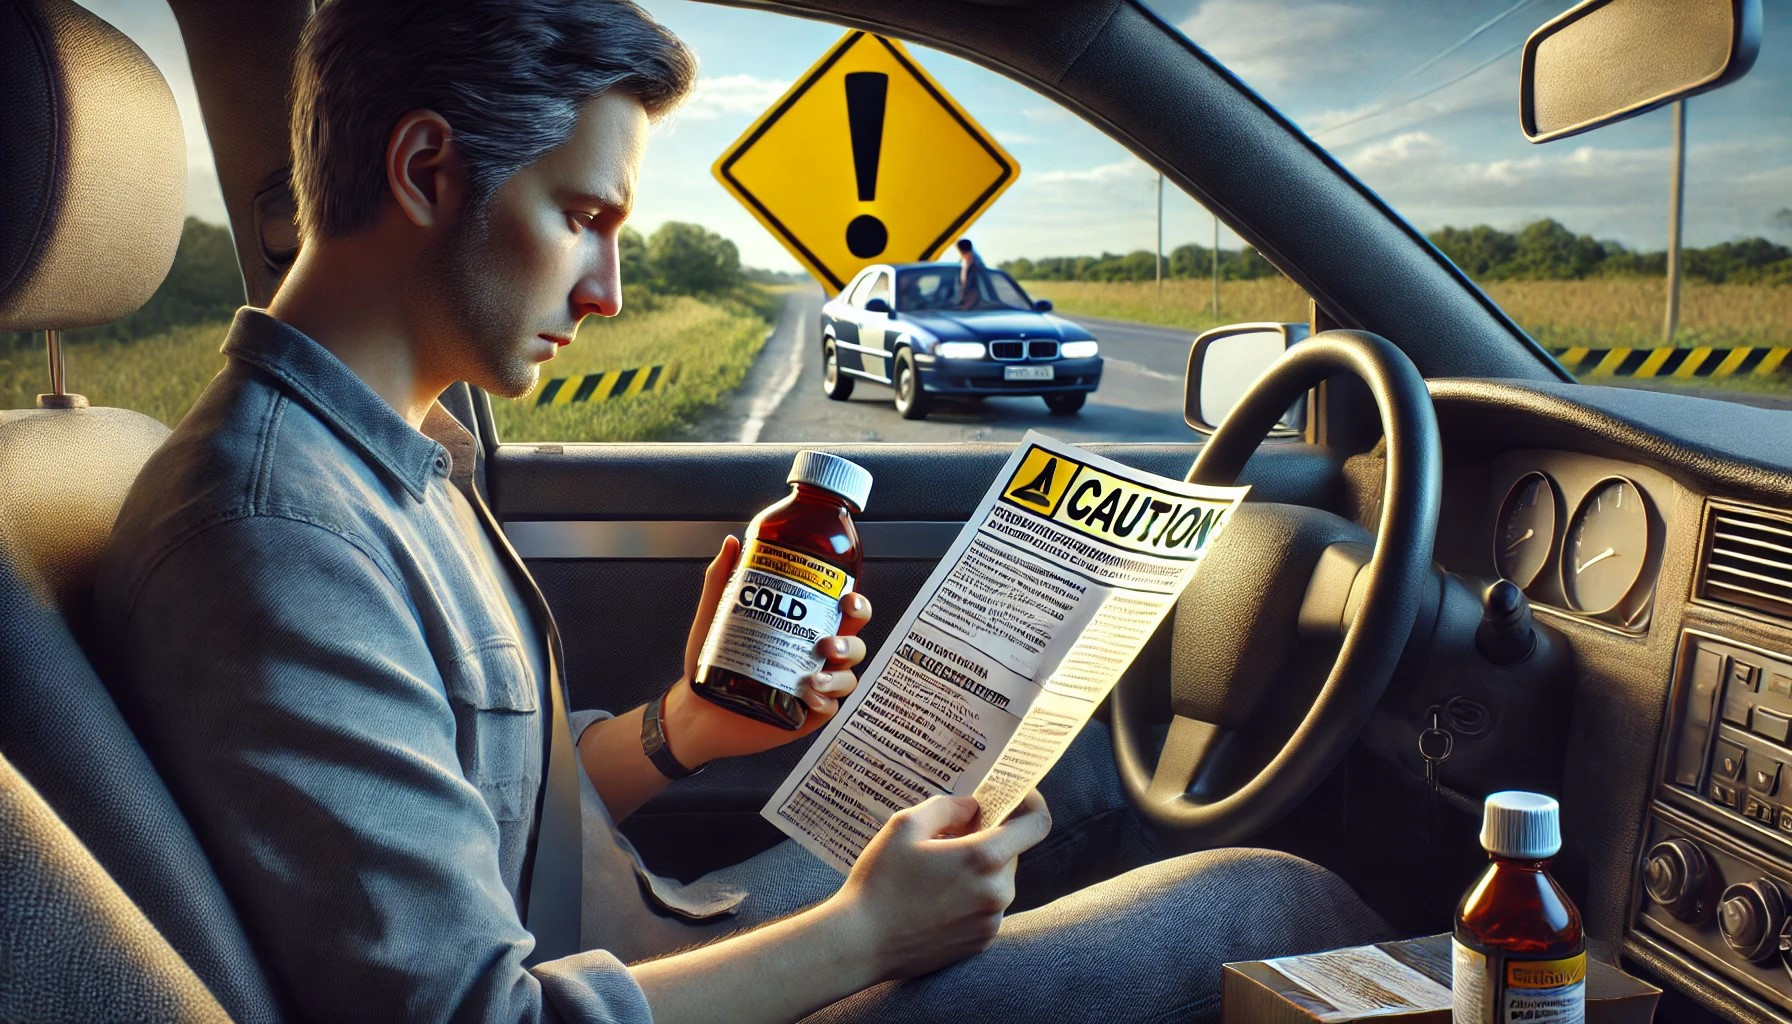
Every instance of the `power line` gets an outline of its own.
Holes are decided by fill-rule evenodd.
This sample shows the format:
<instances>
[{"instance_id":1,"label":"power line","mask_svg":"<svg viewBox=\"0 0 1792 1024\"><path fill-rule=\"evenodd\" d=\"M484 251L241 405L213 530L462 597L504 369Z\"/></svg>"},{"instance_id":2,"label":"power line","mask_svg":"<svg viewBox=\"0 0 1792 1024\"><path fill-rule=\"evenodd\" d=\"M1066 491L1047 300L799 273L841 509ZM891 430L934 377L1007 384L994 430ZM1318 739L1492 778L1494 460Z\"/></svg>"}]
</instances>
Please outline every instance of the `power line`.
<instances>
[{"instance_id":1,"label":"power line","mask_svg":"<svg viewBox=\"0 0 1792 1024\"><path fill-rule=\"evenodd\" d=\"M1391 85L1369 101L1373 104L1385 99L1403 83L1410 80L1477 39L1511 15L1535 2L1535 0L1520 0L1478 26L1468 34L1396 79Z\"/></svg>"},{"instance_id":2,"label":"power line","mask_svg":"<svg viewBox=\"0 0 1792 1024\"><path fill-rule=\"evenodd\" d=\"M1519 40L1487 59L1473 66L1466 71L1418 93L1400 103L1377 110L1372 110L1332 125L1316 133L1315 138L1325 136L1346 127L1408 107L1466 79L1510 55L1522 46L1524 40Z\"/></svg>"}]
</instances>

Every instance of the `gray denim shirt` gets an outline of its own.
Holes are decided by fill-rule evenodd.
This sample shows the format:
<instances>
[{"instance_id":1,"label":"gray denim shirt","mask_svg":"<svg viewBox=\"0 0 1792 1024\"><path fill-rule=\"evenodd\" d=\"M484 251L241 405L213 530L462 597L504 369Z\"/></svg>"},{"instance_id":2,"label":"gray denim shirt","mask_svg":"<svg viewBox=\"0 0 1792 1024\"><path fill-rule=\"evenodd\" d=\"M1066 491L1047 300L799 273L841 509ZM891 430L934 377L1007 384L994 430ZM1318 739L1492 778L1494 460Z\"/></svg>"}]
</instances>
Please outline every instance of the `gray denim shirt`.
<instances>
[{"instance_id":1,"label":"gray denim shirt","mask_svg":"<svg viewBox=\"0 0 1792 1024\"><path fill-rule=\"evenodd\" d=\"M228 363L140 475L121 512L96 584L96 611L119 701L189 819L268 968L305 1018L321 1020L649 1021L645 997L617 957L595 950L525 969L533 941L520 919L530 839L543 772L543 701L517 621L455 519L453 487L470 497L474 439L438 404L419 433L323 346L256 309L239 310L224 349Z\"/></svg>"}]
</instances>

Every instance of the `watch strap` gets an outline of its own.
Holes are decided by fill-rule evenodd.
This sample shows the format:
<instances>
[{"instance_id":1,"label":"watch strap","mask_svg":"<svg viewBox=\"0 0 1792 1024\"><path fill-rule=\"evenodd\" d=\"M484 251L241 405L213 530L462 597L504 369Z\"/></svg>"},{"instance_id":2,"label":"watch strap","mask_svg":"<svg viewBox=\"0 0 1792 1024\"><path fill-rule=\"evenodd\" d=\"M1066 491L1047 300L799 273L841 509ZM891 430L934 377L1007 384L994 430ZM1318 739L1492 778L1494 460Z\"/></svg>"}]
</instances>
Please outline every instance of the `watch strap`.
<instances>
[{"instance_id":1,"label":"watch strap","mask_svg":"<svg viewBox=\"0 0 1792 1024\"><path fill-rule=\"evenodd\" d=\"M662 695L659 699L648 703L644 708L641 736L643 752L662 775L671 780L684 778L701 772L705 766L689 769L678 762L669 749L664 731L663 718L666 695Z\"/></svg>"}]
</instances>

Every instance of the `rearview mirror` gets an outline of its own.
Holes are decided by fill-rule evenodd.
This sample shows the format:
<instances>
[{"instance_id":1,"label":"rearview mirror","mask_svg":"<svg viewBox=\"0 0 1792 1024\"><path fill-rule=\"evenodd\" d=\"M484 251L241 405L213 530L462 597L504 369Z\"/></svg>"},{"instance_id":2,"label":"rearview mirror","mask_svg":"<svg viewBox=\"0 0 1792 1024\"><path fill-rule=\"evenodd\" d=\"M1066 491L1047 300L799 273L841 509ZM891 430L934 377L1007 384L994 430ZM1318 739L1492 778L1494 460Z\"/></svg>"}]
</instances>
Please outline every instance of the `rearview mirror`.
<instances>
[{"instance_id":1,"label":"rearview mirror","mask_svg":"<svg viewBox=\"0 0 1792 1024\"><path fill-rule=\"evenodd\" d=\"M1216 328L1199 335L1191 347L1185 386L1185 419L1189 426L1204 433L1213 433L1249 388L1292 345L1309 336L1307 324L1253 323ZM1303 432L1305 424L1305 401L1291 408L1270 436L1290 436Z\"/></svg>"},{"instance_id":2,"label":"rearview mirror","mask_svg":"<svg viewBox=\"0 0 1792 1024\"><path fill-rule=\"evenodd\" d=\"M1752 67L1759 49L1762 16L1760 0L1586 0L1537 29L1524 44L1521 69L1520 116L1523 133L1532 144L1570 136L1721 86L1742 76Z\"/></svg>"},{"instance_id":3,"label":"rearview mirror","mask_svg":"<svg viewBox=\"0 0 1792 1024\"><path fill-rule=\"evenodd\" d=\"M879 297L869 299L865 304L864 308L866 312L883 314L887 314L891 313L891 308L888 302L884 298Z\"/></svg>"}]
</instances>

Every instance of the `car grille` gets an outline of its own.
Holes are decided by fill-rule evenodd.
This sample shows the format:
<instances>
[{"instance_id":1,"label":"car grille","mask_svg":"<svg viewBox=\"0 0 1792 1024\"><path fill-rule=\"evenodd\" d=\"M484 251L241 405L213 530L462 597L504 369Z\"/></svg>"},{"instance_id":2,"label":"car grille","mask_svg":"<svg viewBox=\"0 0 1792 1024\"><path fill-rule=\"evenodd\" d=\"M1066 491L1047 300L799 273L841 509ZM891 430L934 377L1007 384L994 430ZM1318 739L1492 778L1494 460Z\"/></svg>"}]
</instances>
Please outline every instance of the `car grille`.
<instances>
[{"instance_id":1,"label":"car grille","mask_svg":"<svg viewBox=\"0 0 1792 1024\"><path fill-rule=\"evenodd\" d=\"M1049 360L1059 357L1059 343L1055 340L1037 340L1027 341L1016 339L995 341L988 344L991 358L1001 360L1018 360L1024 358L1035 360Z\"/></svg>"}]
</instances>

